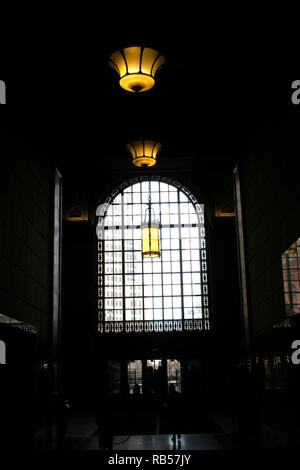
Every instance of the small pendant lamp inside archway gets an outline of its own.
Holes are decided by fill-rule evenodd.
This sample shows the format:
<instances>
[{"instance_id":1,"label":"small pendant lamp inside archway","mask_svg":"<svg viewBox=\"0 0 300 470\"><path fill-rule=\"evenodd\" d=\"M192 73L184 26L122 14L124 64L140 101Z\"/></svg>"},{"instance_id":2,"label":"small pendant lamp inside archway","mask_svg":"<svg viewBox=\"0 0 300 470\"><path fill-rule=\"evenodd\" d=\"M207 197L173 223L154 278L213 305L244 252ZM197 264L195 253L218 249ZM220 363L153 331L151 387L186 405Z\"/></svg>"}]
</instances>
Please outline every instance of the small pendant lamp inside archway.
<instances>
[{"instance_id":1,"label":"small pendant lamp inside archway","mask_svg":"<svg viewBox=\"0 0 300 470\"><path fill-rule=\"evenodd\" d=\"M154 210L151 206L151 192L150 181L149 183L149 189L148 206L145 213L145 218L143 223L141 227L142 235L142 254L143 258L149 258L160 257L160 224L155 218Z\"/></svg>"},{"instance_id":2,"label":"small pendant lamp inside archway","mask_svg":"<svg viewBox=\"0 0 300 470\"><path fill-rule=\"evenodd\" d=\"M138 140L126 145L132 156L134 165L139 167L144 168L150 167L156 164L156 159L157 155L161 148L161 144L152 140Z\"/></svg>"}]
</instances>

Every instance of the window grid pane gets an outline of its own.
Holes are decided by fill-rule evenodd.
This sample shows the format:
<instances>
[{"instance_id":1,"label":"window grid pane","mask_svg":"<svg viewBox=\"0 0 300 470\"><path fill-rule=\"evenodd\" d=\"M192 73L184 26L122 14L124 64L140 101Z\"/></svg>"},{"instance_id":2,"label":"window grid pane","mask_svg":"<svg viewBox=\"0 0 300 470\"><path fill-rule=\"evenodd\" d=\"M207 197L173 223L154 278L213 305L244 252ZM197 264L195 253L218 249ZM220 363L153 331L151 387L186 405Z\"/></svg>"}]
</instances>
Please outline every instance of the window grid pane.
<instances>
[{"instance_id":1,"label":"window grid pane","mask_svg":"<svg viewBox=\"0 0 300 470\"><path fill-rule=\"evenodd\" d=\"M197 204L197 210L187 195L173 185L158 181L150 181L152 203L156 218L160 220L161 256L157 258L142 259L141 250L141 226L147 206L149 181L143 181L127 188L116 196L108 209L103 221L104 229L104 240L98 242L98 315L100 332L121 332L202 330L209 329L209 305L207 279L207 264L204 221L201 206Z\"/></svg>"},{"instance_id":2,"label":"window grid pane","mask_svg":"<svg viewBox=\"0 0 300 470\"><path fill-rule=\"evenodd\" d=\"M282 260L283 290L284 289L285 312L288 317L295 315L300 313L300 238L297 239L283 254L281 258Z\"/></svg>"}]
</instances>

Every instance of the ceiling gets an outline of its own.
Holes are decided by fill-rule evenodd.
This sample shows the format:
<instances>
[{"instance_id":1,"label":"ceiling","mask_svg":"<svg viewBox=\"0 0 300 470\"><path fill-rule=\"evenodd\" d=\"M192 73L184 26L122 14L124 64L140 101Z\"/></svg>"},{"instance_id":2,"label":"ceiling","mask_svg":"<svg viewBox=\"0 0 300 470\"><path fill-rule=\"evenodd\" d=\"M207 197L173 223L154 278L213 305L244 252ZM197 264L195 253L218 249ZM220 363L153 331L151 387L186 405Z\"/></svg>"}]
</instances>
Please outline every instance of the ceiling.
<instances>
[{"instance_id":1,"label":"ceiling","mask_svg":"<svg viewBox=\"0 0 300 470\"><path fill-rule=\"evenodd\" d=\"M76 22L70 13L70 18L55 16L56 21L46 26L42 20L33 27L22 26L16 39L14 29L5 37L10 50L6 58L7 101L10 105L10 119L23 116L42 142L47 145L55 159L61 161L104 162L127 158L129 169L131 164L125 146L131 139L142 138L157 139L164 145L159 157L168 161L175 157L202 159L236 159L242 152L249 132L258 115L275 102L280 89L285 99L289 98L289 81L294 80L298 57L297 44L293 37L297 29L291 16L285 18L282 13L256 11L247 9L230 11L228 6L224 6L222 11L214 5L208 14L202 7L183 11L178 8L162 13L158 10L136 9L114 12L119 6L115 5L109 12L76 12ZM166 63L156 76L158 81L152 90L139 94L128 93L119 87L117 73L108 66L108 57L115 49L139 42L157 49L165 55Z\"/></svg>"}]
</instances>

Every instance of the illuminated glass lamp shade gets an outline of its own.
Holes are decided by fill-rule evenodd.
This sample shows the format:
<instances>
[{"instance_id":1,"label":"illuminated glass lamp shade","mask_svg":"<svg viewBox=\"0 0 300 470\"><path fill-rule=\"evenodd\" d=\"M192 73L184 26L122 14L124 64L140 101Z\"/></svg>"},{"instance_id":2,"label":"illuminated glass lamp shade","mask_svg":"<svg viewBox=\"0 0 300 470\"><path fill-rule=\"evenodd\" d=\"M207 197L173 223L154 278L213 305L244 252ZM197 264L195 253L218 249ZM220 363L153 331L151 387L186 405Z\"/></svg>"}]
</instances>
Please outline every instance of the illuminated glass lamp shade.
<instances>
[{"instance_id":1,"label":"illuminated glass lamp shade","mask_svg":"<svg viewBox=\"0 0 300 470\"><path fill-rule=\"evenodd\" d=\"M287 255L288 254L293 254L297 252L297 246L295 241L294 243L283 253Z\"/></svg>"},{"instance_id":2,"label":"illuminated glass lamp shade","mask_svg":"<svg viewBox=\"0 0 300 470\"><path fill-rule=\"evenodd\" d=\"M133 159L133 164L140 167L145 168L155 165L156 161L156 157L158 152L161 148L161 144L150 140L138 140L140 141L135 141L130 144L127 144L127 147L131 154Z\"/></svg>"},{"instance_id":3,"label":"illuminated glass lamp shade","mask_svg":"<svg viewBox=\"0 0 300 470\"><path fill-rule=\"evenodd\" d=\"M160 257L160 248L159 223L155 220L150 218L149 214L149 220L145 220L141 227L142 233L142 254L143 258L149 258Z\"/></svg>"},{"instance_id":4,"label":"illuminated glass lamp shade","mask_svg":"<svg viewBox=\"0 0 300 470\"><path fill-rule=\"evenodd\" d=\"M152 88L155 83L154 77L157 71L165 63L165 58L157 51L152 48L132 46L115 51L109 58L109 65L117 71L120 77L119 84L124 89L131 92L143 92Z\"/></svg>"}]
</instances>

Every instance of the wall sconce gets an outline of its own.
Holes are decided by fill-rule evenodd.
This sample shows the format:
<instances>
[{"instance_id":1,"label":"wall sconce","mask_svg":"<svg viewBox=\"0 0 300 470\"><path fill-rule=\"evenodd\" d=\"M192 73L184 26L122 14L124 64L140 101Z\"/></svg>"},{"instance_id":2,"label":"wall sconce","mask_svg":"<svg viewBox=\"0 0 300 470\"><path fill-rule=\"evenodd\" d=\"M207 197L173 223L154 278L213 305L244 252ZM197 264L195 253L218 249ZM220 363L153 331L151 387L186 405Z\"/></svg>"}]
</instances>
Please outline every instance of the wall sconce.
<instances>
[{"instance_id":1,"label":"wall sconce","mask_svg":"<svg viewBox=\"0 0 300 470\"><path fill-rule=\"evenodd\" d=\"M293 254L297 252L297 246L295 241L284 253L285 255L289 254Z\"/></svg>"},{"instance_id":2,"label":"wall sconce","mask_svg":"<svg viewBox=\"0 0 300 470\"><path fill-rule=\"evenodd\" d=\"M131 92L142 92L148 90L154 86L155 82L154 77L156 72L165 63L165 58L157 51L152 48L132 46L115 51L109 58L109 65L117 71L120 77L119 84L124 89Z\"/></svg>"},{"instance_id":3,"label":"wall sconce","mask_svg":"<svg viewBox=\"0 0 300 470\"><path fill-rule=\"evenodd\" d=\"M156 161L156 157L158 152L161 148L161 144L151 140L138 140L140 141L135 141L130 144L126 146L129 150L133 158L133 164L140 167L145 168L155 165Z\"/></svg>"}]
</instances>

